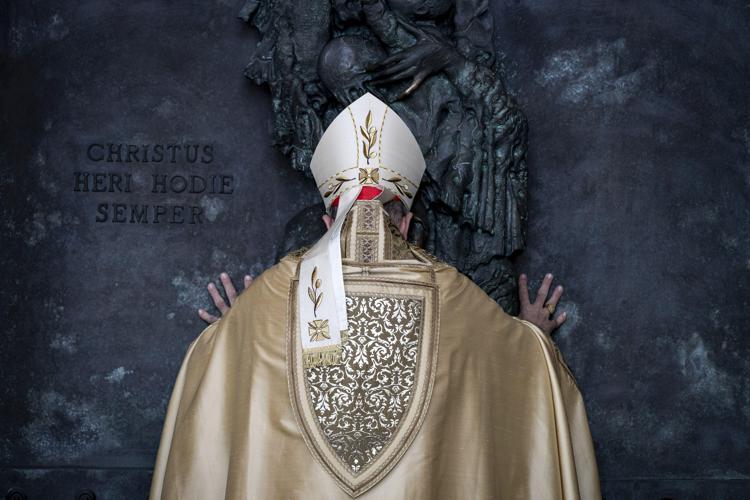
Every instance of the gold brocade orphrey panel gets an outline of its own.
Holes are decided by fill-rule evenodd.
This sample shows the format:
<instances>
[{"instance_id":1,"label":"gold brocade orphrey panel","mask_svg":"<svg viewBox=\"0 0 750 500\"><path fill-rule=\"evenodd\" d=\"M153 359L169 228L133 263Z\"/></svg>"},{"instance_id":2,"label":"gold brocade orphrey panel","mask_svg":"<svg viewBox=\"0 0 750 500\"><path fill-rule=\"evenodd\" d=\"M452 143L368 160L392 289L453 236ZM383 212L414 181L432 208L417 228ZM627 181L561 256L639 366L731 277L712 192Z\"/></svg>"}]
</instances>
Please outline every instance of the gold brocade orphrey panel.
<instances>
[{"instance_id":1,"label":"gold brocade orphrey panel","mask_svg":"<svg viewBox=\"0 0 750 500\"><path fill-rule=\"evenodd\" d=\"M287 336L287 364L291 402L302 435L312 454L350 496L358 496L374 486L394 467L413 441L426 413L434 379L437 350L437 291L430 278L429 265L423 273L414 273L421 278L411 281L366 277L346 279L349 332L343 347L342 364L304 369L295 302L297 282L293 285L289 303L290 321Z\"/></svg>"},{"instance_id":2,"label":"gold brocade orphrey panel","mask_svg":"<svg viewBox=\"0 0 750 500\"><path fill-rule=\"evenodd\" d=\"M354 473L358 473L372 462L393 436L411 399L415 377L423 308L422 300L413 298L355 295L346 297L349 322L349 335L343 346L342 365L312 367L306 370L307 392L323 434L336 454Z\"/></svg>"}]
</instances>

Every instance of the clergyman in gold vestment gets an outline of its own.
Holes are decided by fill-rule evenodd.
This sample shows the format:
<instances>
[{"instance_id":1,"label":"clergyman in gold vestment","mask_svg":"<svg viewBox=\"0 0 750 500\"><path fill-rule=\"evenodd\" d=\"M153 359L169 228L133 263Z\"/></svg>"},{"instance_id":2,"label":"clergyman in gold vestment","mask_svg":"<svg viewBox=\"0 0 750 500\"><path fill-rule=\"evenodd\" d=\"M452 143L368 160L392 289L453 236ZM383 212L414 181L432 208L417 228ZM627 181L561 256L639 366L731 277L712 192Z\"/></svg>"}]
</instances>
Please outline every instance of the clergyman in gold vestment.
<instances>
[{"instance_id":1,"label":"clergyman in gold vestment","mask_svg":"<svg viewBox=\"0 0 750 500\"><path fill-rule=\"evenodd\" d=\"M190 344L177 377L167 411L153 476L150 499L266 499L343 500L349 498L389 500L476 499L601 499L597 467L584 404L573 377L552 340L533 324L509 315L463 274L403 239L383 205L397 198L408 208L424 169L419 149L405 125L389 107L368 93L344 110L327 129L310 164L328 209L338 203L336 222L316 246L291 253L254 280L219 321L211 324Z\"/></svg>"}]
</instances>

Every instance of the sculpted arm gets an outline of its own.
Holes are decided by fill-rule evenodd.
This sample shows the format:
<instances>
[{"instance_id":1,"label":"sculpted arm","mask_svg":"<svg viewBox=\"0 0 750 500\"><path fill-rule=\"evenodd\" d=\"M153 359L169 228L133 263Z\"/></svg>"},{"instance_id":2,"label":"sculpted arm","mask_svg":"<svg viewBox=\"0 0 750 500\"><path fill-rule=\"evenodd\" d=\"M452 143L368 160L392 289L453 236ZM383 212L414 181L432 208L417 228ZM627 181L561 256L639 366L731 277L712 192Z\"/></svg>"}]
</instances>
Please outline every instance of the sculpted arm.
<instances>
[{"instance_id":1,"label":"sculpted arm","mask_svg":"<svg viewBox=\"0 0 750 500\"><path fill-rule=\"evenodd\" d=\"M409 95L431 74L443 71L463 96L481 100L490 94L497 96L505 96L504 84L491 69L471 61L466 57L446 38L434 31L429 31L395 15L382 0L363 0L362 7L365 19L372 30L384 44L393 49L400 49L372 67L373 72L371 75L373 83L381 83L388 84L411 77L412 82L399 98Z\"/></svg>"},{"instance_id":2,"label":"sculpted arm","mask_svg":"<svg viewBox=\"0 0 750 500\"><path fill-rule=\"evenodd\" d=\"M365 20L377 37L387 46L391 48L403 47L414 43L414 38L400 27L396 16L386 4L383 0L362 0L362 10L365 16Z\"/></svg>"}]
</instances>

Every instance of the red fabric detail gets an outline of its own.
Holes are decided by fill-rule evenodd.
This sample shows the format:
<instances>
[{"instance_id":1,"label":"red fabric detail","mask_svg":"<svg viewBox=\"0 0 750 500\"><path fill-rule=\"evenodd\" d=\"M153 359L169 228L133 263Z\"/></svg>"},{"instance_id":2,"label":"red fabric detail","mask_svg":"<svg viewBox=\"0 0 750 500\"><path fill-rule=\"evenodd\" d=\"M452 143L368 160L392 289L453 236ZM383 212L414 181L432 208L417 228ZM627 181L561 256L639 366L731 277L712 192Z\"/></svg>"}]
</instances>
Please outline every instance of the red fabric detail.
<instances>
[{"instance_id":1,"label":"red fabric detail","mask_svg":"<svg viewBox=\"0 0 750 500\"><path fill-rule=\"evenodd\" d=\"M357 198L359 200L371 200L376 198L382 193L383 189L377 187L369 186L363 186L361 191ZM340 195L332 202L331 206L336 207L338 206Z\"/></svg>"}]
</instances>

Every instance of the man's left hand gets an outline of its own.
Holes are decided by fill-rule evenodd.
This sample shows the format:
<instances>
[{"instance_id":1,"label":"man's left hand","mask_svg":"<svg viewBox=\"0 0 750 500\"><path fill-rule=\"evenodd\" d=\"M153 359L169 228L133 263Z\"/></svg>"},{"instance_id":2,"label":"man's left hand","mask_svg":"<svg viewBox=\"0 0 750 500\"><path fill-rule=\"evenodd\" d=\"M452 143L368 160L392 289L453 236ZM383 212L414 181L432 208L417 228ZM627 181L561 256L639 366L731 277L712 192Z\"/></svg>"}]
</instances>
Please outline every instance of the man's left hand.
<instances>
[{"instance_id":1,"label":"man's left hand","mask_svg":"<svg viewBox=\"0 0 750 500\"><path fill-rule=\"evenodd\" d=\"M227 312L234 303L237 298L238 294L227 272L222 272L220 276L221 282L224 288L230 303L229 306L223 299L214 283L210 282L207 286L209 292L215 305L220 312L220 316L216 316L209 313L203 308L198 309L198 313L201 319L210 324L219 320L221 316ZM247 274L244 278L244 288L246 289L252 284L253 278Z\"/></svg>"},{"instance_id":2,"label":"man's left hand","mask_svg":"<svg viewBox=\"0 0 750 500\"><path fill-rule=\"evenodd\" d=\"M534 302L530 302L528 287L528 277L524 274L519 275L519 295L521 308L519 318L529 321L542 330L545 334L549 335L565 321L566 317L565 311L553 318L553 312L559 300L563 292L563 288L560 284L555 288L549 300L546 300L553 279L553 275L548 273L543 280L538 290L536 298Z\"/></svg>"}]
</instances>

